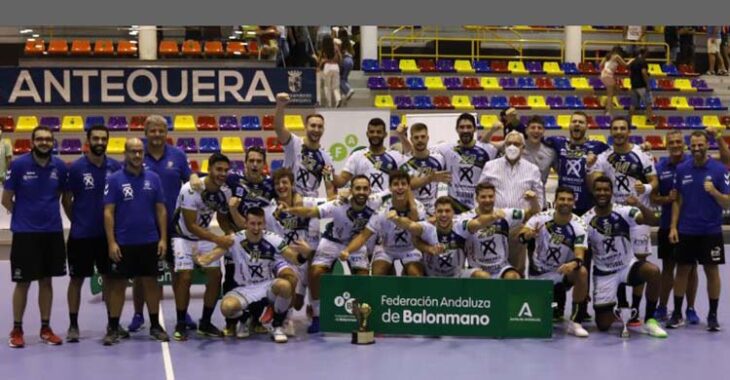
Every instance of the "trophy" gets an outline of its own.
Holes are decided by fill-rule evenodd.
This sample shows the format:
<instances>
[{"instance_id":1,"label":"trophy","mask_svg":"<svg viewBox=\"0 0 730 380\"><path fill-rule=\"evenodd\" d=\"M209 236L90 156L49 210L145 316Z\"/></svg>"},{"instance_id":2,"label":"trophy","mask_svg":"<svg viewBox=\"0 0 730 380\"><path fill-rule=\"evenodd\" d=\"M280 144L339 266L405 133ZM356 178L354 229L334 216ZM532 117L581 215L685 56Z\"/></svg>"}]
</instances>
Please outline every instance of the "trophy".
<instances>
[{"instance_id":1,"label":"trophy","mask_svg":"<svg viewBox=\"0 0 730 380\"><path fill-rule=\"evenodd\" d=\"M623 328L622 332L620 334L620 338L629 338L630 334L627 325L628 321L636 317L638 313L638 309L628 308L620 308L618 307L614 309L615 316L622 322Z\"/></svg>"},{"instance_id":2,"label":"trophy","mask_svg":"<svg viewBox=\"0 0 730 380\"><path fill-rule=\"evenodd\" d=\"M357 330L352 331L352 338L351 343L362 345L375 343L374 336L374 332L368 328L368 319L372 312L372 308L366 303L361 303L356 299L352 301L352 314L356 317L358 326Z\"/></svg>"}]
</instances>

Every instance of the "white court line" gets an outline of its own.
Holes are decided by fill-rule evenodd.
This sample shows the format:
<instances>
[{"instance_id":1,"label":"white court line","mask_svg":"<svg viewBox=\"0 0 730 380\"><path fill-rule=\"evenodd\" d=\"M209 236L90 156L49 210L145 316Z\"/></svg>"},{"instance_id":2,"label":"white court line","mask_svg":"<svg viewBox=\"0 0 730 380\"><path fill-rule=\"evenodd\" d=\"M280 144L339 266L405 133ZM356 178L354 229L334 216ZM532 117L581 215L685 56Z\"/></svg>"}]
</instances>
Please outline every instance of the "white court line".
<instances>
[{"instance_id":1,"label":"white court line","mask_svg":"<svg viewBox=\"0 0 730 380\"><path fill-rule=\"evenodd\" d=\"M169 346L169 342L161 342L163 360L165 372L165 376L166 380L174 380L175 378L171 357ZM162 303L160 303L159 310L159 314L160 324L164 327L164 317Z\"/></svg>"}]
</instances>

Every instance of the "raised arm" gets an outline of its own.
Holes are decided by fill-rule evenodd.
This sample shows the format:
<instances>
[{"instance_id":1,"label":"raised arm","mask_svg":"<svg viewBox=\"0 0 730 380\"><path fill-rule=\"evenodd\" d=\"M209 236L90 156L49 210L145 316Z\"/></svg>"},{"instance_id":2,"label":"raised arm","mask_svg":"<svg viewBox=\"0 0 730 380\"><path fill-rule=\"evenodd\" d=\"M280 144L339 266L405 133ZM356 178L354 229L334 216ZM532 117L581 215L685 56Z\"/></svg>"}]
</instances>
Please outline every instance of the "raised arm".
<instances>
[{"instance_id":1,"label":"raised arm","mask_svg":"<svg viewBox=\"0 0 730 380\"><path fill-rule=\"evenodd\" d=\"M281 144L284 145L288 144L291 137L291 133L284 127L285 109L290 99L290 98L288 93L278 93L276 96L276 104L274 122L274 129L278 139Z\"/></svg>"}]
</instances>

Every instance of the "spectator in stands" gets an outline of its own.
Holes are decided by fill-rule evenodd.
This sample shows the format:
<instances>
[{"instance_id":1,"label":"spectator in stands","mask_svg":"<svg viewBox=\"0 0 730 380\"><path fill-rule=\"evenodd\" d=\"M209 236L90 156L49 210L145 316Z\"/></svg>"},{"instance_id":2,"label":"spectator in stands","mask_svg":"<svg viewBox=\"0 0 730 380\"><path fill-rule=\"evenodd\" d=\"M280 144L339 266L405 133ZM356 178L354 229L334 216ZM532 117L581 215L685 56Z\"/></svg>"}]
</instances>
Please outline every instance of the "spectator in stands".
<instances>
[{"instance_id":1,"label":"spectator in stands","mask_svg":"<svg viewBox=\"0 0 730 380\"><path fill-rule=\"evenodd\" d=\"M646 124L653 124L652 99L650 89L648 85L649 81L648 65L646 60L647 48L641 48L638 53L638 56L629 63L631 87L631 102L629 114L633 116L636 110L640 108L642 99L646 107Z\"/></svg>"},{"instance_id":2,"label":"spectator in stands","mask_svg":"<svg viewBox=\"0 0 730 380\"><path fill-rule=\"evenodd\" d=\"M323 37L322 48L319 53L317 66L318 72L317 78L318 82L318 90L317 95L319 104L328 107L339 107L341 102L340 83L340 73L339 64L341 57L339 50L336 47L332 35L328 35ZM322 103L321 98L323 92L325 103Z\"/></svg>"},{"instance_id":3,"label":"spectator in stands","mask_svg":"<svg viewBox=\"0 0 730 380\"><path fill-rule=\"evenodd\" d=\"M728 44L728 37L730 33L730 26L726 25L721 27L721 55L724 60L725 65L726 69L730 72L730 48Z\"/></svg>"},{"instance_id":4,"label":"spectator in stands","mask_svg":"<svg viewBox=\"0 0 730 380\"><path fill-rule=\"evenodd\" d=\"M260 44L259 53L259 58L267 60L276 60L279 52L279 46L278 44L280 33L276 26L271 25L269 26L257 26L256 35Z\"/></svg>"},{"instance_id":5,"label":"spectator in stands","mask_svg":"<svg viewBox=\"0 0 730 380\"><path fill-rule=\"evenodd\" d=\"M715 70L717 67L717 75L726 75L727 73L722 57L720 54L721 36L721 26L707 26L707 49L709 67L705 75L715 75L716 71Z\"/></svg>"},{"instance_id":6,"label":"spectator in stands","mask_svg":"<svg viewBox=\"0 0 730 380\"><path fill-rule=\"evenodd\" d=\"M516 108L510 107L505 109L500 112L500 120L504 127L504 134L505 136L511 132L514 131L520 132L525 138L527 137L526 132L526 127L522 123L517 112Z\"/></svg>"},{"instance_id":7,"label":"spectator in stands","mask_svg":"<svg viewBox=\"0 0 730 380\"><path fill-rule=\"evenodd\" d=\"M677 26L664 26L664 39L665 43L669 46L670 58L673 63L677 63L677 57L679 49L679 41L678 30Z\"/></svg>"},{"instance_id":8,"label":"spectator in stands","mask_svg":"<svg viewBox=\"0 0 730 380\"><path fill-rule=\"evenodd\" d=\"M694 28L691 26L681 26L678 31L679 39L679 56L677 62L679 64L686 64L693 68L694 64Z\"/></svg>"},{"instance_id":9,"label":"spectator in stands","mask_svg":"<svg viewBox=\"0 0 730 380\"><path fill-rule=\"evenodd\" d=\"M614 96L617 82L616 83L615 73L619 65L625 65L629 64L623 59L624 52L620 46L615 46L604 58L600 63L601 71L600 78L606 87L607 95L605 109L605 113L610 116L612 112Z\"/></svg>"},{"instance_id":10,"label":"spectator in stands","mask_svg":"<svg viewBox=\"0 0 730 380\"><path fill-rule=\"evenodd\" d=\"M278 45L281 53L277 57L277 67L286 67L286 61L290 54L290 47L288 39L288 32L289 28L281 25L276 27L279 34Z\"/></svg>"},{"instance_id":11,"label":"spectator in stands","mask_svg":"<svg viewBox=\"0 0 730 380\"><path fill-rule=\"evenodd\" d=\"M354 91L348 81L349 75L354 66L353 55L354 57L354 49L348 31L344 28L338 29L338 39L340 42L340 49L342 56L342 60L340 64L340 87L343 98L343 102L345 105L353 95Z\"/></svg>"},{"instance_id":12,"label":"spectator in stands","mask_svg":"<svg viewBox=\"0 0 730 380\"><path fill-rule=\"evenodd\" d=\"M9 141L2 139L2 130L0 130L0 186L5 183L7 171L8 166L9 168L12 157L13 151Z\"/></svg>"},{"instance_id":13,"label":"spectator in stands","mask_svg":"<svg viewBox=\"0 0 730 380\"><path fill-rule=\"evenodd\" d=\"M308 27L301 26L297 27L291 27L287 34L288 39L290 43L290 55L287 64L293 67L316 67L316 61L317 61L314 47L311 38Z\"/></svg>"}]
</instances>

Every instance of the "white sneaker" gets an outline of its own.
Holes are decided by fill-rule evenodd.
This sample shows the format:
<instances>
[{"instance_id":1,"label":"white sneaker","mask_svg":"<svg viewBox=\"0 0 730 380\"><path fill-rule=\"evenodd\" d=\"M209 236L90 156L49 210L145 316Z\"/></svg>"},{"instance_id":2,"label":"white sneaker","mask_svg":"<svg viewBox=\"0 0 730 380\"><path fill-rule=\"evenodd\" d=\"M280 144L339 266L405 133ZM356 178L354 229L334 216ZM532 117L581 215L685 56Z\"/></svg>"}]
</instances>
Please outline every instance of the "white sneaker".
<instances>
[{"instance_id":1,"label":"white sneaker","mask_svg":"<svg viewBox=\"0 0 730 380\"><path fill-rule=\"evenodd\" d=\"M283 328L281 327L274 327L272 331L272 339L277 343L286 343L288 340L287 336L284 332Z\"/></svg>"},{"instance_id":2,"label":"white sneaker","mask_svg":"<svg viewBox=\"0 0 730 380\"><path fill-rule=\"evenodd\" d=\"M248 320L244 322L243 321L239 322L237 328L236 333L236 337L240 339L244 339L249 337L250 335L250 329L249 322Z\"/></svg>"},{"instance_id":3,"label":"white sneaker","mask_svg":"<svg viewBox=\"0 0 730 380\"><path fill-rule=\"evenodd\" d=\"M642 327L642 332L649 335L653 337L662 338L667 338L668 335L665 330L662 329L656 319L651 318L644 323Z\"/></svg>"},{"instance_id":4,"label":"white sneaker","mask_svg":"<svg viewBox=\"0 0 730 380\"><path fill-rule=\"evenodd\" d=\"M584 338L589 336L589 334L587 330L585 330L581 324L571 321L567 321L566 326L566 333L579 337Z\"/></svg>"},{"instance_id":5,"label":"white sneaker","mask_svg":"<svg viewBox=\"0 0 730 380\"><path fill-rule=\"evenodd\" d=\"M293 320L289 319L287 319L284 323L284 324L283 328L286 335L291 337L296 336L295 326Z\"/></svg>"}]
</instances>

